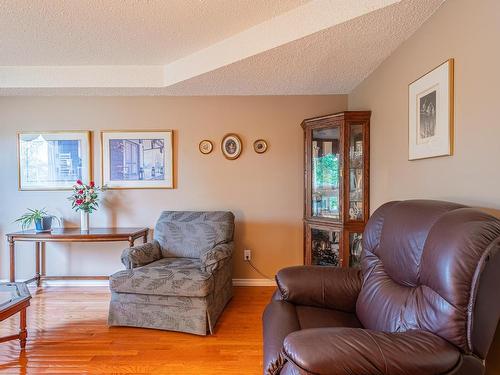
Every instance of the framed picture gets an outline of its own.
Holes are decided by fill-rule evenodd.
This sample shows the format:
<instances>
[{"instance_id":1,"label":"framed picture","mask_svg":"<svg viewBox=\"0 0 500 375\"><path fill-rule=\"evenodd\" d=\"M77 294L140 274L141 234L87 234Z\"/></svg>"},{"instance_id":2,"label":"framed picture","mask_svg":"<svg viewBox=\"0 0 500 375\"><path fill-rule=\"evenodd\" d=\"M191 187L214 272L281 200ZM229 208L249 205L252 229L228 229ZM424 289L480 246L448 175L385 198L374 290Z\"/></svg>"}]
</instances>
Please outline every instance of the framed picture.
<instances>
[{"instance_id":1,"label":"framed picture","mask_svg":"<svg viewBox=\"0 0 500 375\"><path fill-rule=\"evenodd\" d=\"M92 179L91 131L45 131L43 132L18 132L17 137L18 163L18 184L19 190L71 190L77 179L88 182Z\"/></svg>"},{"instance_id":2,"label":"framed picture","mask_svg":"<svg viewBox=\"0 0 500 375\"><path fill-rule=\"evenodd\" d=\"M109 189L159 188L173 188L173 161L172 130L165 131L160 130L156 131L101 131L102 169L102 184Z\"/></svg>"},{"instance_id":3,"label":"framed picture","mask_svg":"<svg viewBox=\"0 0 500 375\"><path fill-rule=\"evenodd\" d=\"M268 145L266 141L262 139L259 139L255 141L253 145L254 147L254 151L259 154L265 153L267 151Z\"/></svg>"},{"instance_id":4,"label":"framed picture","mask_svg":"<svg viewBox=\"0 0 500 375\"><path fill-rule=\"evenodd\" d=\"M453 149L453 135L454 91L454 60L450 59L409 85L409 160L413 160L448 155L452 155Z\"/></svg>"},{"instance_id":5,"label":"framed picture","mask_svg":"<svg viewBox=\"0 0 500 375\"><path fill-rule=\"evenodd\" d=\"M202 140L199 144L199 151L203 154L209 154L212 152L213 148L213 143L209 140Z\"/></svg>"},{"instance_id":6,"label":"framed picture","mask_svg":"<svg viewBox=\"0 0 500 375\"><path fill-rule=\"evenodd\" d=\"M225 157L230 160L237 159L240 155L242 151L242 143L240 138L235 134L228 134L223 137L221 144L222 153Z\"/></svg>"}]
</instances>

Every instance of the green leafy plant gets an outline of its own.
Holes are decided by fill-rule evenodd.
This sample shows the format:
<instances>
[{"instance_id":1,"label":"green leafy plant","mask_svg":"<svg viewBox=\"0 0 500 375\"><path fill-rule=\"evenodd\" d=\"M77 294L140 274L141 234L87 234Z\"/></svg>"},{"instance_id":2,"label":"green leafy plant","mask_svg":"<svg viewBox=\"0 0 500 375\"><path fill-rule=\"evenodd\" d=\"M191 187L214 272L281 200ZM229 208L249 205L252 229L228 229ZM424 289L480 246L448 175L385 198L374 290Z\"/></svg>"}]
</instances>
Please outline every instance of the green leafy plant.
<instances>
[{"instance_id":1,"label":"green leafy plant","mask_svg":"<svg viewBox=\"0 0 500 375\"><path fill-rule=\"evenodd\" d=\"M332 154L328 154L321 157L315 159L314 172L317 185L321 187L326 186L333 187L337 188L339 183L339 161L337 155Z\"/></svg>"},{"instance_id":2,"label":"green leafy plant","mask_svg":"<svg viewBox=\"0 0 500 375\"><path fill-rule=\"evenodd\" d=\"M23 230L27 229L38 221L42 221L44 217L50 217L54 218L60 223L59 219L55 216L48 214L48 213L45 208L41 209L30 209L20 217L14 221L21 224Z\"/></svg>"}]
</instances>

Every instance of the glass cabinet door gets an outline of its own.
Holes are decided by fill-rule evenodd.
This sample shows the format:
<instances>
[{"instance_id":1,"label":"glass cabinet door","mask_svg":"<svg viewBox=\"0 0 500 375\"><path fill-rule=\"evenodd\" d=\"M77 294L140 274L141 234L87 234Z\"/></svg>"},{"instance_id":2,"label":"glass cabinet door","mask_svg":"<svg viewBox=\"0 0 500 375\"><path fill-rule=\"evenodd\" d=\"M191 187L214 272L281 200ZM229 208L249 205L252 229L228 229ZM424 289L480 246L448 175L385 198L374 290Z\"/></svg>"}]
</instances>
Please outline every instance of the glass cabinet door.
<instances>
[{"instance_id":1,"label":"glass cabinet door","mask_svg":"<svg viewBox=\"0 0 500 375\"><path fill-rule=\"evenodd\" d=\"M349 267L360 267L361 254L362 250L362 233L349 233Z\"/></svg>"},{"instance_id":2,"label":"glass cabinet door","mask_svg":"<svg viewBox=\"0 0 500 375\"><path fill-rule=\"evenodd\" d=\"M321 217L336 220L340 220L341 205L340 198L340 175L341 161L340 127L331 127L331 128L312 129L311 166L311 215L314 217Z\"/></svg>"},{"instance_id":3,"label":"glass cabinet door","mask_svg":"<svg viewBox=\"0 0 500 375\"><path fill-rule=\"evenodd\" d=\"M340 240L341 232L336 230L328 230L311 227L311 242L310 247L311 245L312 265L333 266L341 266L340 249Z\"/></svg>"},{"instance_id":4,"label":"glass cabinet door","mask_svg":"<svg viewBox=\"0 0 500 375\"><path fill-rule=\"evenodd\" d=\"M350 221L360 221L364 220L364 201L364 158L363 125L359 124L350 125L349 132L349 203L348 216Z\"/></svg>"}]
</instances>

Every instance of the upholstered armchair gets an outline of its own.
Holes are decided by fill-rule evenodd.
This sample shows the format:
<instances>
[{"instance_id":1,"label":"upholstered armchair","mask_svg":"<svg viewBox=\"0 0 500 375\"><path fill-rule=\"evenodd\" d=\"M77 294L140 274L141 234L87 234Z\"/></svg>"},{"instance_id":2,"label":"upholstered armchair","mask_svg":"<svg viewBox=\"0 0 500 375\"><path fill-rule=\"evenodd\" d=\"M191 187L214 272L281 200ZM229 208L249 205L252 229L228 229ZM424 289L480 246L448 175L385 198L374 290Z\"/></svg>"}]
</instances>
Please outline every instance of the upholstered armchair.
<instances>
[{"instance_id":1,"label":"upholstered armchair","mask_svg":"<svg viewBox=\"0 0 500 375\"><path fill-rule=\"evenodd\" d=\"M369 220L363 236L363 250L360 270L334 267L300 266L283 269L277 275L278 290L264 312L264 373L285 375L390 374L449 374L478 375L484 373L486 357L500 317L500 220L482 212L460 205L446 202L418 200L388 203L380 207Z\"/></svg>"},{"instance_id":2,"label":"upholstered armchair","mask_svg":"<svg viewBox=\"0 0 500 375\"><path fill-rule=\"evenodd\" d=\"M129 248L124 250L121 259L126 269L113 274L110 278L111 298L108 323L113 326L129 326L179 331L202 335L213 332L216 323L225 306L232 296L232 266L234 215L230 212L188 212L164 211L156 223L153 242Z\"/></svg>"}]
</instances>

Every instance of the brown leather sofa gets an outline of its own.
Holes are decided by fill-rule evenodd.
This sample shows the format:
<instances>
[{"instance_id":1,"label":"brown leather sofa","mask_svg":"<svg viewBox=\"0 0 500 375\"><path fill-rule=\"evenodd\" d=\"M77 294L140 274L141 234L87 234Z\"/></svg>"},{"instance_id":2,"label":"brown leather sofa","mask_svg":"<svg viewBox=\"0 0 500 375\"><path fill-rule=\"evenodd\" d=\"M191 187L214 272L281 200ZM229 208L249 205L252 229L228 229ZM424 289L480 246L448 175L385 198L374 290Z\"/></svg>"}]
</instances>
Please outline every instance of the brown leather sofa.
<instances>
[{"instance_id":1,"label":"brown leather sofa","mask_svg":"<svg viewBox=\"0 0 500 375\"><path fill-rule=\"evenodd\" d=\"M437 201L413 200L388 203L380 207L369 220L363 236L364 248L362 256L361 270L329 267L301 266L282 269L276 276L278 290L264 312L264 373L269 374L465 374L484 374L486 356L494 336L500 313L500 221L480 211L457 204Z\"/></svg>"}]
</instances>

